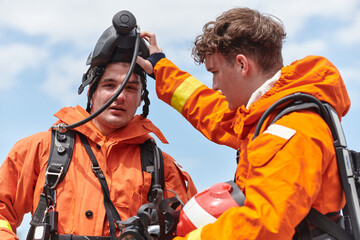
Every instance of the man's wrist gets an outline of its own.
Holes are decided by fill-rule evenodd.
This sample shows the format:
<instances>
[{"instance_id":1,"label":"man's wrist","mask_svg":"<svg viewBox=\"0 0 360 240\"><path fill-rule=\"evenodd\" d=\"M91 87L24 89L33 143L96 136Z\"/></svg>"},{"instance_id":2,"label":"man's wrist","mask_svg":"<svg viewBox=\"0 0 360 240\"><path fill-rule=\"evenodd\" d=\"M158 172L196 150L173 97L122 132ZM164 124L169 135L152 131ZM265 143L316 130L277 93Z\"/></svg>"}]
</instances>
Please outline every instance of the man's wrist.
<instances>
[{"instance_id":1,"label":"man's wrist","mask_svg":"<svg viewBox=\"0 0 360 240\"><path fill-rule=\"evenodd\" d=\"M162 52L157 52L159 53L154 53L150 55L147 59L152 64L153 68L155 67L156 63L162 59L163 58L165 58L165 54ZM154 71L151 75L150 73L149 75L151 78L155 79Z\"/></svg>"},{"instance_id":2,"label":"man's wrist","mask_svg":"<svg viewBox=\"0 0 360 240\"><path fill-rule=\"evenodd\" d=\"M163 58L165 58L165 54L162 52L157 52L159 53L154 53L150 55L147 59L151 63L154 68L156 64L156 63L162 59Z\"/></svg>"}]
</instances>

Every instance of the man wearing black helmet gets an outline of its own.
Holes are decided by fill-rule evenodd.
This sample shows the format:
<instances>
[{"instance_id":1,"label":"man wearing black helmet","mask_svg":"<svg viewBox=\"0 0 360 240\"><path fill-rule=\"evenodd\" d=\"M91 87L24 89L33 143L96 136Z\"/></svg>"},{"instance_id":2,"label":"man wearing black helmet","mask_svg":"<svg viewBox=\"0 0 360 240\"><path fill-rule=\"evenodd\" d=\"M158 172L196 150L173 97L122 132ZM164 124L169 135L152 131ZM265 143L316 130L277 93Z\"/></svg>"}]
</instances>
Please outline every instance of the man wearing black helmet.
<instances>
[{"instance_id":1,"label":"man wearing black helmet","mask_svg":"<svg viewBox=\"0 0 360 240\"><path fill-rule=\"evenodd\" d=\"M164 143L168 143L159 129L147 118L149 103L146 87L146 76L144 70L136 65L123 90L107 108L91 121L86 122L73 128L69 132L74 132L74 142L64 147L73 146L71 150L72 156L70 164L61 168L58 174L52 174L57 180L51 189L51 168L47 165L53 155L53 144L63 157L61 132L48 131L35 134L18 141L7 156L0 170L0 239L17 239L16 229L21 223L24 214L31 212L33 216L32 225L28 239L48 239L48 234L57 234L56 239L117 239L119 229L114 222L136 215L140 206L149 202L149 192L153 181L151 165L144 169L142 147L144 142L152 138L148 133L153 133ZM98 111L114 95L125 80L131 66L130 62L134 48L122 49L116 46L107 54L111 57L103 65L91 64L88 71L84 76L80 93L89 83L87 110L80 107L65 107L54 115L59 119L55 126L68 126L76 124ZM166 153L162 152L163 166L164 192L164 198L173 197L175 192L184 203L197 192L189 175ZM144 99L143 115L134 115ZM53 143L52 134L57 136ZM81 238L74 236L86 236Z\"/></svg>"}]
</instances>

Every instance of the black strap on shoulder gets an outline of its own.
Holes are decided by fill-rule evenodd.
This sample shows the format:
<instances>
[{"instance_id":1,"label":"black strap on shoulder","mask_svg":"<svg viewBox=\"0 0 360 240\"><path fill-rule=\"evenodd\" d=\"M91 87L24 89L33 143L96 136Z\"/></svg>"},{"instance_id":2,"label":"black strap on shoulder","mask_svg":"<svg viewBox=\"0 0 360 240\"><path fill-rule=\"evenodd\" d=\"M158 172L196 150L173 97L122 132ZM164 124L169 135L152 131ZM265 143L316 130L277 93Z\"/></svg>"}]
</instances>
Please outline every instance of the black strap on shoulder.
<instances>
[{"instance_id":1,"label":"black strap on shoulder","mask_svg":"<svg viewBox=\"0 0 360 240\"><path fill-rule=\"evenodd\" d=\"M307 218L309 222L318 228L332 236L336 239L341 240L354 240L354 239L353 235L346 231L337 224L327 217L315 209L311 208Z\"/></svg>"},{"instance_id":2,"label":"black strap on shoulder","mask_svg":"<svg viewBox=\"0 0 360 240\"><path fill-rule=\"evenodd\" d=\"M54 204L55 198L55 188L64 178L68 169L72 156L73 151L74 139L74 132L72 131L60 132L52 129L51 138L51 145L49 157L47 165L47 169L45 175L45 184L37 207L33 215L32 219L30 223L30 228L27 237L28 240L32 240L34 233L36 225L42 222L44 218L46 211L48 207Z\"/></svg>"},{"instance_id":3,"label":"black strap on shoulder","mask_svg":"<svg viewBox=\"0 0 360 240\"><path fill-rule=\"evenodd\" d=\"M295 240L312 240L313 238L310 228L309 222L307 217L306 217L296 226L295 230L295 234L292 239Z\"/></svg>"},{"instance_id":4,"label":"black strap on shoulder","mask_svg":"<svg viewBox=\"0 0 360 240\"><path fill-rule=\"evenodd\" d=\"M301 93L296 93L285 97L279 100L269 107L264 113L259 120L254 133L253 140L259 135L265 121L269 116L272 113L278 108L283 105L283 106L279 112L274 118L271 123L273 123L279 119L283 116L292 112L306 109L310 109L312 108L316 110L323 118L326 111L321 102L312 96ZM310 97L311 101L312 100L317 102L304 102L303 96Z\"/></svg>"},{"instance_id":5,"label":"black strap on shoulder","mask_svg":"<svg viewBox=\"0 0 360 240\"><path fill-rule=\"evenodd\" d=\"M51 152L50 153L47 168L47 175L46 182L49 186L49 188L56 188L57 184L63 180L65 176L69 166L72 156L74 143L75 139L73 131L60 132L55 130L52 130Z\"/></svg>"},{"instance_id":6,"label":"black strap on shoulder","mask_svg":"<svg viewBox=\"0 0 360 240\"><path fill-rule=\"evenodd\" d=\"M141 159L142 171L144 171L152 174L151 186L148 194L148 198L151 203L151 193L153 188L158 186L159 184L161 187L161 189L164 189L165 184L164 173L164 168L163 157L161 149L157 147L156 142L152 139L148 139L148 140L141 144L140 145L140 151ZM158 164L157 165L159 169L156 172L155 169L154 161L156 159Z\"/></svg>"},{"instance_id":7,"label":"black strap on shoulder","mask_svg":"<svg viewBox=\"0 0 360 240\"><path fill-rule=\"evenodd\" d=\"M116 228L115 224L117 221L121 221L120 215L118 213L114 205L111 200L109 190L105 176L99 165L95 156L89 144L89 143L84 135L78 132L79 133L77 133L81 140L92 162L92 169L96 177L98 178L103 191L104 199L104 204L106 212L106 213L109 223L111 239L113 240L117 239L116 234Z\"/></svg>"}]
</instances>

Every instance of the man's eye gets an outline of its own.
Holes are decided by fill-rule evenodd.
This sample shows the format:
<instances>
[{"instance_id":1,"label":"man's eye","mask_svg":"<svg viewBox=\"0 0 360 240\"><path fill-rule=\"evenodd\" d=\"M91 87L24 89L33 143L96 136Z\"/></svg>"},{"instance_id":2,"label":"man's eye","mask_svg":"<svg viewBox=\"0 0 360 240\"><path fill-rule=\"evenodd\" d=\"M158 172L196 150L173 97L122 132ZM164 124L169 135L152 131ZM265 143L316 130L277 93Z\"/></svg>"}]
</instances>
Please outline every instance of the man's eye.
<instances>
[{"instance_id":1,"label":"man's eye","mask_svg":"<svg viewBox=\"0 0 360 240\"><path fill-rule=\"evenodd\" d=\"M127 89L132 90L137 90L137 87L135 86L130 86L132 85L128 86L127 85Z\"/></svg>"}]
</instances>

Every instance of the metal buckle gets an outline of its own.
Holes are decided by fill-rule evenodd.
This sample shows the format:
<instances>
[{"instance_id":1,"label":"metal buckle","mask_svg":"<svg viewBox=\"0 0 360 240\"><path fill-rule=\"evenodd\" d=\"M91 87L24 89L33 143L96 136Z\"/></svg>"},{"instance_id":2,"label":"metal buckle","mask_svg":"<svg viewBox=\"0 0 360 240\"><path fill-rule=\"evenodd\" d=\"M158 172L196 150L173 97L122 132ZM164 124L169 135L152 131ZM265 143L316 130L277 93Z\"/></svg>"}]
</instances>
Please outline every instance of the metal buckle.
<instances>
[{"instance_id":1,"label":"metal buckle","mask_svg":"<svg viewBox=\"0 0 360 240\"><path fill-rule=\"evenodd\" d=\"M102 178L105 178L105 176L100 167L101 166L94 167L92 164L91 166L93 173L94 171L95 176Z\"/></svg>"},{"instance_id":2,"label":"metal buckle","mask_svg":"<svg viewBox=\"0 0 360 240\"><path fill-rule=\"evenodd\" d=\"M99 166L95 167L92 165L91 166L92 170L96 175L100 169L101 171L101 168Z\"/></svg>"},{"instance_id":3,"label":"metal buckle","mask_svg":"<svg viewBox=\"0 0 360 240\"><path fill-rule=\"evenodd\" d=\"M64 167L62 166L61 165L60 172L50 172L49 170L51 166L51 164L47 169L45 174L46 184L49 189L55 189L58 183L63 172ZM51 176L56 176L57 178L53 186L50 186L49 183L48 178L49 174Z\"/></svg>"}]
</instances>

